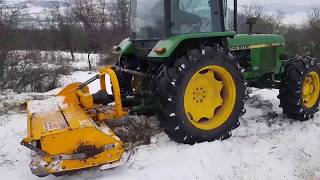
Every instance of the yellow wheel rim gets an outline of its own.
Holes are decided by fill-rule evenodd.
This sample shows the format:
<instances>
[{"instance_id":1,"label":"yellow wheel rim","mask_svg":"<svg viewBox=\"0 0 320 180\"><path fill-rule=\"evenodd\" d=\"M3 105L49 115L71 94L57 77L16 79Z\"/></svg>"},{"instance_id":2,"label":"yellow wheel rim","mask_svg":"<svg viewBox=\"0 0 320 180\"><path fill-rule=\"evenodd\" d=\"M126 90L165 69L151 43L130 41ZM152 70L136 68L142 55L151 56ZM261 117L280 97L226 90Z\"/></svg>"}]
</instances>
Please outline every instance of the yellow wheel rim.
<instances>
[{"instance_id":1,"label":"yellow wheel rim","mask_svg":"<svg viewBox=\"0 0 320 180\"><path fill-rule=\"evenodd\" d=\"M184 104L185 112L190 122L196 127L203 130L211 130L219 127L227 121L233 111L236 101L236 86L232 76L225 68L218 66L213 65L211 66L207 66L203 68L199 71L193 75L186 88L184 96Z\"/></svg>"},{"instance_id":2,"label":"yellow wheel rim","mask_svg":"<svg viewBox=\"0 0 320 180\"><path fill-rule=\"evenodd\" d=\"M303 102L305 107L310 108L311 108L317 103L319 98L320 84L320 79L318 73L314 71L311 71L307 76L304 81L302 91L302 96Z\"/></svg>"}]
</instances>

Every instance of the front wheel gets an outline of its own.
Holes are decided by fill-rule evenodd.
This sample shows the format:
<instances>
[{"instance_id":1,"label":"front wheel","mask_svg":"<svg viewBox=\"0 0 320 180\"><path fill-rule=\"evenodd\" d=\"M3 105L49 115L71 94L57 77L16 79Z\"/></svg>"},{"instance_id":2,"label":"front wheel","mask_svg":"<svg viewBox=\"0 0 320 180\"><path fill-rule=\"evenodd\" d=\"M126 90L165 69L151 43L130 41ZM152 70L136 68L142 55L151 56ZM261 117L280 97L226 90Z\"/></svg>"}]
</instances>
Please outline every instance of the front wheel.
<instances>
[{"instance_id":1,"label":"front wheel","mask_svg":"<svg viewBox=\"0 0 320 180\"><path fill-rule=\"evenodd\" d=\"M296 58L287 63L285 67L285 71L283 75L281 84L279 97L280 101L280 105L283 109L283 113L287 115L290 118L297 120L308 120L313 117L316 112L318 111L320 98L320 69L319 65L316 60L308 57L299 57L301 58Z\"/></svg>"},{"instance_id":2,"label":"front wheel","mask_svg":"<svg viewBox=\"0 0 320 180\"><path fill-rule=\"evenodd\" d=\"M239 118L242 114L244 105L244 98L245 90L244 81L236 63L228 58L225 52L218 46L215 48L211 47L207 47L202 50L194 49L184 54L177 58L174 65L170 67L166 67L163 72L157 83L156 98L158 106L158 113L162 126L169 137L177 142L182 143L193 144L199 142L218 140L227 138L231 136L231 131L239 126Z\"/></svg>"}]
</instances>

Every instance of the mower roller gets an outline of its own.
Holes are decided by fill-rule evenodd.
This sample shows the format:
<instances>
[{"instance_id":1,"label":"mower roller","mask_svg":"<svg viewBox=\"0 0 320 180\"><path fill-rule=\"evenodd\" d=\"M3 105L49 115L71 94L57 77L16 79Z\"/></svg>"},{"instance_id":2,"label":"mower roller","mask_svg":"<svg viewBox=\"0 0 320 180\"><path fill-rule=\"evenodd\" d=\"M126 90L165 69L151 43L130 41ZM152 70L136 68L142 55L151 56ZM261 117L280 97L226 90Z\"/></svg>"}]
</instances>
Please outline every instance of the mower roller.
<instances>
[{"instance_id":1,"label":"mower roller","mask_svg":"<svg viewBox=\"0 0 320 180\"><path fill-rule=\"evenodd\" d=\"M254 33L254 24L259 18L248 18L249 34L237 34L237 0L131 0L131 35L114 48L114 53L118 55L115 65L101 68L98 75L84 83L75 83L68 86L57 95L57 101L55 108L44 110L36 107L37 104L44 107L52 102L48 100L41 102L29 102L28 107L28 137L21 142L33 151L33 158L30 168L35 175L42 176L50 174L59 175L78 170L102 165L106 168L110 168L120 164L125 160L123 143L117 136L106 124L110 121L119 120L128 115L156 115L164 131L171 139L179 143L192 144L209 141L224 140L232 136L232 131L241 125L239 119L245 112L244 103L248 96L247 87L279 89L280 106L284 114L293 119L303 121L311 119L319 109L320 79L320 60L306 56L289 57L285 51L285 40L281 35ZM88 84L100 78L101 91L95 94L90 94ZM110 76L112 87L112 94L108 94L106 90L106 74Z\"/></svg>"}]
</instances>

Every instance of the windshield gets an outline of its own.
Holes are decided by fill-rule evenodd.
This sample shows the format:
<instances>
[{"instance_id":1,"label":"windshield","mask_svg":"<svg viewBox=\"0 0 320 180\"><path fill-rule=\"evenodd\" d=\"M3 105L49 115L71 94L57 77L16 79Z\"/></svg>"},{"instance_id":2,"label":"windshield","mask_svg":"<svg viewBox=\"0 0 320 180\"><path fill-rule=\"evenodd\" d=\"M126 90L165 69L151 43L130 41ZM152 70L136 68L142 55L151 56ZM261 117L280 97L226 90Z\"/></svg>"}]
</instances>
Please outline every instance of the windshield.
<instances>
[{"instance_id":1,"label":"windshield","mask_svg":"<svg viewBox=\"0 0 320 180\"><path fill-rule=\"evenodd\" d=\"M148 39L160 39L164 37L164 0L132 0L131 3L131 28L133 39L141 40Z\"/></svg>"},{"instance_id":2,"label":"windshield","mask_svg":"<svg viewBox=\"0 0 320 180\"><path fill-rule=\"evenodd\" d=\"M234 0L221 0L223 1L215 0L172 0L171 5L172 33L175 34L191 33L206 32L218 32L226 30L233 30L233 17L234 9L233 11L234 4ZM224 6L226 8L220 8Z\"/></svg>"},{"instance_id":3,"label":"windshield","mask_svg":"<svg viewBox=\"0 0 320 180\"><path fill-rule=\"evenodd\" d=\"M198 32L208 32L212 31L211 10L210 4L208 0L172 0L171 3L171 9L172 29L172 33L174 34L178 34Z\"/></svg>"}]
</instances>

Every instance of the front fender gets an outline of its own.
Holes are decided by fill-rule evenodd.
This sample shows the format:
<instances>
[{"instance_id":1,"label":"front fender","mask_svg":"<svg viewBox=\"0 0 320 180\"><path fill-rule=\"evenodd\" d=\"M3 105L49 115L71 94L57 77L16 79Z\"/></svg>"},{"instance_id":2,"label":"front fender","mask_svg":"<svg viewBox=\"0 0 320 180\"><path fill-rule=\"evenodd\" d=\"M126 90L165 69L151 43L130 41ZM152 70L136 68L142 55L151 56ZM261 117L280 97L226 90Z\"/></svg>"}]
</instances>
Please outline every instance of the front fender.
<instances>
[{"instance_id":1,"label":"front fender","mask_svg":"<svg viewBox=\"0 0 320 180\"><path fill-rule=\"evenodd\" d=\"M175 35L165 40L160 40L153 49L148 56L150 58L167 58L171 56L172 54L181 43L186 40L193 39L211 38L220 37L232 37L236 34L234 31L231 31L227 32L218 32L198 33L193 33L187 34ZM164 48L166 49L165 53L161 54L157 54L154 50L158 48Z\"/></svg>"},{"instance_id":2,"label":"front fender","mask_svg":"<svg viewBox=\"0 0 320 180\"><path fill-rule=\"evenodd\" d=\"M115 52L115 53L124 55L133 54L134 52L134 48L133 43L130 39L129 41L129 38L127 38L123 40L118 46L120 49Z\"/></svg>"}]
</instances>

